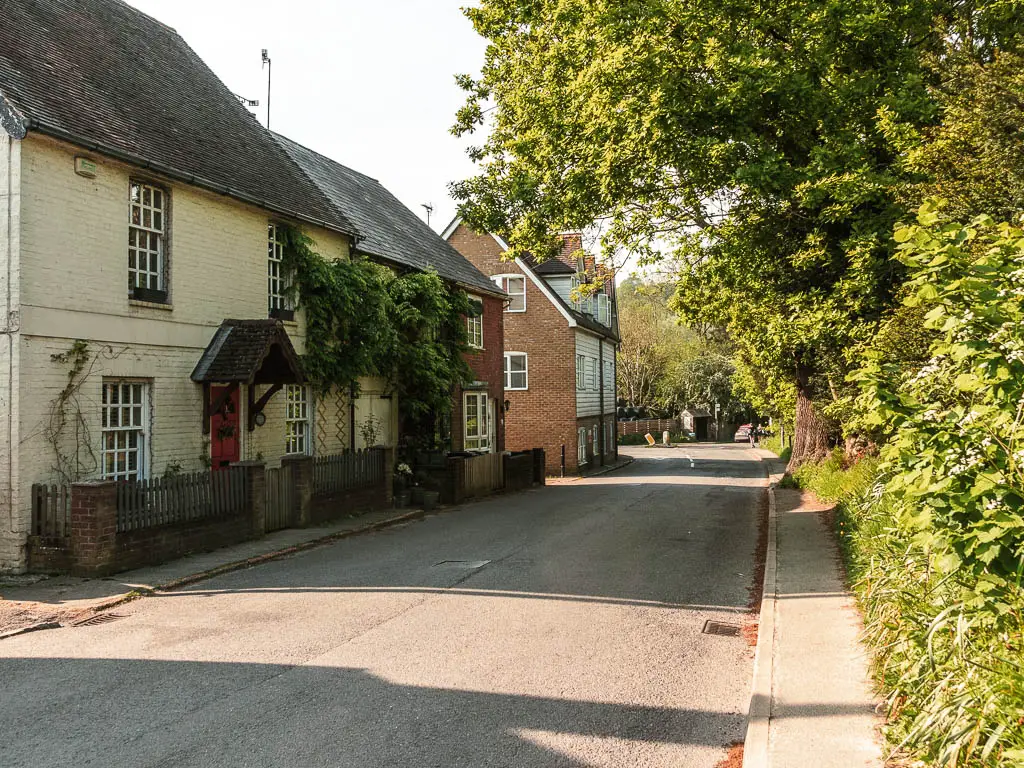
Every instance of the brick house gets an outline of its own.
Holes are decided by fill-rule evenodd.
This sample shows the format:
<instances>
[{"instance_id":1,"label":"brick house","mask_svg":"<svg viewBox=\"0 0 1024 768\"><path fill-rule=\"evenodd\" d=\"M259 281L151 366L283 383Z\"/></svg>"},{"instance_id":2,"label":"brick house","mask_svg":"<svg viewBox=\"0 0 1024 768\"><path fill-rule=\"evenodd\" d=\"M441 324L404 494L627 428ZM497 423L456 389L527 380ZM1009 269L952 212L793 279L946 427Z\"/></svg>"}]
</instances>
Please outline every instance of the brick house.
<instances>
[{"instance_id":1,"label":"brick house","mask_svg":"<svg viewBox=\"0 0 1024 768\"><path fill-rule=\"evenodd\" d=\"M618 338L613 279L598 280L594 258L583 255L581 234L565 235L560 257L541 263L505 259L507 244L497 235L476 233L457 217L441 235L510 296L504 315L504 357L506 410L505 441L509 451L541 446L546 450L548 473L560 473L563 448L567 473L616 460L616 358ZM600 291L583 301L574 290L579 284L600 282Z\"/></svg>"},{"instance_id":2,"label":"brick house","mask_svg":"<svg viewBox=\"0 0 1024 768\"><path fill-rule=\"evenodd\" d=\"M300 227L324 256L343 259L362 253L398 269L435 269L441 276L500 303L500 290L375 182L354 172L347 199L300 165L298 149L263 128L175 31L117 0L24 0L5 6L0 32L0 431L0 571L23 571L32 516L31 484L97 479L133 480L258 458L275 465L285 456L333 453L363 445L359 425L373 419L379 426L376 442L392 446L397 440L397 408L382 380L363 379L358 399L338 390L317 396L305 382L297 360L304 348L304 310L290 306L281 269L281 225ZM361 197L376 201L363 207L350 204Z\"/></svg>"}]
</instances>

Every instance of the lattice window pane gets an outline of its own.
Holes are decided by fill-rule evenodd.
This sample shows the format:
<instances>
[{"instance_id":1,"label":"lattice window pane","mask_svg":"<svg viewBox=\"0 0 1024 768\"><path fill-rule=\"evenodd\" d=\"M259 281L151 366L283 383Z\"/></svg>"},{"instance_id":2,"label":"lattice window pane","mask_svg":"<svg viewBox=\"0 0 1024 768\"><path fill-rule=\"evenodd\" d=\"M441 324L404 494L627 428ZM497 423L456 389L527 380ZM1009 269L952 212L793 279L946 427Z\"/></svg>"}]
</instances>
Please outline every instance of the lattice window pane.
<instances>
[{"instance_id":1,"label":"lattice window pane","mask_svg":"<svg viewBox=\"0 0 1024 768\"><path fill-rule=\"evenodd\" d=\"M164 262L166 231L166 195L159 189L133 180L130 185L130 203L128 257L129 289L142 288L164 291Z\"/></svg>"},{"instance_id":2,"label":"lattice window pane","mask_svg":"<svg viewBox=\"0 0 1024 768\"><path fill-rule=\"evenodd\" d=\"M292 300L290 294L291 282L286 275L283 265L285 241L283 228L276 223L268 223L268 259L267 266L268 288L268 309L271 313L275 310L293 310Z\"/></svg>"},{"instance_id":3,"label":"lattice window pane","mask_svg":"<svg viewBox=\"0 0 1024 768\"><path fill-rule=\"evenodd\" d=\"M288 385L285 390L286 402L286 418L285 453L290 454L309 454L311 429L309 419L309 393L307 387L299 385Z\"/></svg>"},{"instance_id":4,"label":"lattice window pane","mask_svg":"<svg viewBox=\"0 0 1024 768\"><path fill-rule=\"evenodd\" d=\"M148 419L148 385L144 383L107 380L102 384L101 413L101 467L104 479L128 481L145 478L146 458L146 423Z\"/></svg>"}]
</instances>

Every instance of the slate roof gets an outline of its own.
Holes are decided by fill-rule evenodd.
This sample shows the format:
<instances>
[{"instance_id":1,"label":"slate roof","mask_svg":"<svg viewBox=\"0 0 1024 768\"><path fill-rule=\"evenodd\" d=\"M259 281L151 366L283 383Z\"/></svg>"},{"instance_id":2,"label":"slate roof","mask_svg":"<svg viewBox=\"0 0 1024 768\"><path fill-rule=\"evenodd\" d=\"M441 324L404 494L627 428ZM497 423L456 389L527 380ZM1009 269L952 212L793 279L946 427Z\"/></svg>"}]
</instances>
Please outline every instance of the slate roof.
<instances>
[{"instance_id":1,"label":"slate roof","mask_svg":"<svg viewBox=\"0 0 1024 768\"><path fill-rule=\"evenodd\" d=\"M201 383L303 383L303 377L297 355L281 321L272 319L258 320L229 320L222 323L191 374L191 380Z\"/></svg>"},{"instance_id":2,"label":"slate roof","mask_svg":"<svg viewBox=\"0 0 1024 768\"><path fill-rule=\"evenodd\" d=\"M0 126L20 139L26 131L37 131L185 182L220 192L258 206L348 234L359 234L352 222L295 165L281 147L174 30L118 0L0 0Z\"/></svg>"},{"instance_id":3,"label":"slate roof","mask_svg":"<svg viewBox=\"0 0 1024 768\"><path fill-rule=\"evenodd\" d=\"M280 145L337 207L353 220L360 233L356 249L361 253L420 270L434 269L440 276L469 287L493 294L504 295L493 282L423 221L420 217L404 205L377 180L342 165L279 134L274 134Z\"/></svg>"}]
</instances>

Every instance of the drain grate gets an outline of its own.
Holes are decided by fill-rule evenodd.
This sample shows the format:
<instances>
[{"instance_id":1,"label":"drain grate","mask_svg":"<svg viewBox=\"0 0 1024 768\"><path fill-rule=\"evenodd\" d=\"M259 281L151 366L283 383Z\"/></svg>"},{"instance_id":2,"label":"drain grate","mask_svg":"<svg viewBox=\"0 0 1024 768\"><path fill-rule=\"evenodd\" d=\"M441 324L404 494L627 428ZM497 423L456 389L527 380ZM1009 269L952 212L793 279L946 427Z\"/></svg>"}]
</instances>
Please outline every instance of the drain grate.
<instances>
[{"instance_id":1,"label":"drain grate","mask_svg":"<svg viewBox=\"0 0 1024 768\"><path fill-rule=\"evenodd\" d=\"M725 623L711 620L707 620L702 631L705 634L720 636L739 636L742 630L740 625Z\"/></svg>"},{"instance_id":2,"label":"drain grate","mask_svg":"<svg viewBox=\"0 0 1024 768\"><path fill-rule=\"evenodd\" d=\"M89 617L73 622L72 626L76 627L93 626L110 623L127 617L125 615L112 613L99 613Z\"/></svg>"}]
</instances>

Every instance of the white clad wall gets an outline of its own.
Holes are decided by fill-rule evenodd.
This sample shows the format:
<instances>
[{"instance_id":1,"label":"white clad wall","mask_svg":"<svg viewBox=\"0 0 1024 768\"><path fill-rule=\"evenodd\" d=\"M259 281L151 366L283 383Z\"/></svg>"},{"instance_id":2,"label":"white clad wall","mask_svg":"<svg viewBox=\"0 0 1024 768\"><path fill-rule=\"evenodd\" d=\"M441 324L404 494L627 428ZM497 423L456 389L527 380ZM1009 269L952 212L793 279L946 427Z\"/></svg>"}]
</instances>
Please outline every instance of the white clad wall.
<instances>
[{"instance_id":1,"label":"white clad wall","mask_svg":"<svg viewBox=\"0 0 1024 768\"><path fill-rule=\"evenodd\" d=\"M616 410L617 392L616 387L617 369L616 344L605 339L602 343L604 348L603 352L606 369L603 373L605 377L604 386L604 412L607 414L615 414Z\"/></svg>"},{"instance_id":2,"label":"white clad wall","mask_svg":"<svg viewBox=\"0 0 1024 768\"><path fill-rule=\"evenodd\" d=\"M600 352L599 339L595 336L577 329L576 334L576 354L585 356L586 389L582 390L577 389L577 417L601 415L600 402L599 358ZM590 370L596 371L596 377L591 379Z\"/></svg>"}]
</instances>

